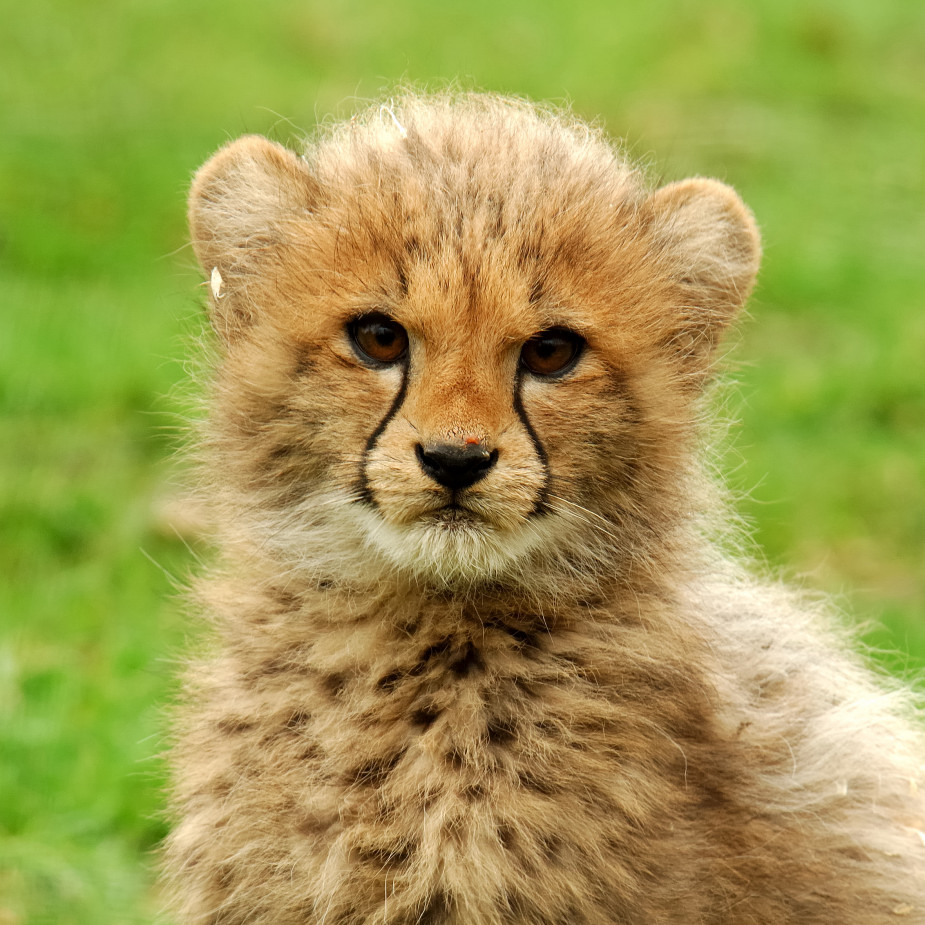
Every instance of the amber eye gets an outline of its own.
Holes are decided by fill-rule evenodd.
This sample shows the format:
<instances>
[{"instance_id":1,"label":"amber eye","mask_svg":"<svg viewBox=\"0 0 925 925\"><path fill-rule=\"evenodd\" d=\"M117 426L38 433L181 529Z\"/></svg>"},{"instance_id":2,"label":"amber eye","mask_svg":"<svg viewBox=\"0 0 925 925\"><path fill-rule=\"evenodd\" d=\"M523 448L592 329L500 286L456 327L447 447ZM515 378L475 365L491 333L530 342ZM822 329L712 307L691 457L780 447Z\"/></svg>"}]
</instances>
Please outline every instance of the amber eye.
<instances>
[{"instance_id":1,"label":"amber eye","mask_svg":"<svg viewBox=\"0 0 925 925\"><path fill-rule=\"evenodd\" d=\"M348 332L355 348L362 359L372 361L377 364L394 364L405 356L408 346L408 334L401 325L383 313L376 312L362 316L348 325Z\"/></svg>"},{"instance_id":2,"label":"amber eye","mask_svg":"<svg viewBox=\"0 0 925 925\"><path fill-rule=\"evenodd\" d=\"M529 372L537 376L554 377L565 374L574 366L582 351L585 341L580 335L566 328L556 327L539 333L525 343L521 351L521 363Z\"/></svg>"}]
</instances>

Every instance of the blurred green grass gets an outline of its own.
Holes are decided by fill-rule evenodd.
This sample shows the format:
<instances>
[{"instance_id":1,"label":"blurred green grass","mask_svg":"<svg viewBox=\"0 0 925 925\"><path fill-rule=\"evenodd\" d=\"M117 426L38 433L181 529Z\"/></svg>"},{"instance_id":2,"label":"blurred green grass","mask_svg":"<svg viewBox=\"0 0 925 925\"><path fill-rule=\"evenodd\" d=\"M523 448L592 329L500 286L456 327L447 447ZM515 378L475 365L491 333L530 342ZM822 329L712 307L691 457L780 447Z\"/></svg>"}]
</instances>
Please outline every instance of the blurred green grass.
<instances>
[{"instance_id":1,"label":"blurred green grass","mask_svg":"<svg viewBox=\"0 0 925 925\"><path fill-rule=\"evenodd\" d=\"M738 347L732 484L750 495L741 503L771 564L809 575L807 583L841 594L877 646L905 653L885 660L903 669L925 667L925 317L922 276L925 235L925 6L900 0L784 0L618 3L612 0L473 2L453 8L419 0L237 3L212 0L132 2L36 0L4 11L0 50L0 925L151 922L158 916L151 852L161 837L163 708L170 698L175 664L195 630L183 616L174 591L191 566L191 552L160 528L155 510L169 483L183 405L174 386L185 379L182 358L201 322L197 284L183 224L185 190L192 171L223 141L248 130L287 140L401 80L441 86L454 77L471 86L572 103L579 114L599 118L665 180L696 173L720 176L739 187L764 227L765 269Z\"/></svg>"}]
</instances>

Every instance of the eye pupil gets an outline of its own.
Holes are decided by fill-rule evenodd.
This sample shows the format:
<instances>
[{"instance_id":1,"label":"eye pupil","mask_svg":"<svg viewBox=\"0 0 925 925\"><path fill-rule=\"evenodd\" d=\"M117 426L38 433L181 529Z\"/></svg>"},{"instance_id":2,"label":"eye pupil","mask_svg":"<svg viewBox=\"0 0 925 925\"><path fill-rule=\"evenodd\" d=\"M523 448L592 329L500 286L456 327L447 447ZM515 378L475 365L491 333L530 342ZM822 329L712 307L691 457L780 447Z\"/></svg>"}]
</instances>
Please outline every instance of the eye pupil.
<instances>
[{"instance_id":1,"label":"eye pupil","mask_svg":"<svg viewBox=\"0 0 925 925\"><path fill-rule=\"evenodd\" d=\"M584 346L584 340L579 334L566 328L553 328L538 334L525 343L521 352L521 364L534 375L548 377L562 375L570 370L577 361Z\"/></svg>"},{"instance_id":2,"label":"eye pupil","mask_svg":"<svg viewBox=\"0 0 925 925\"><path fill-rule=\"evenodd\" d=\"M379 364L392 364L403 358L407 350L408 342L407 332L400 324L384 314L376 312L361 317L348 324L348 333L355 349L361 359Z\"/></svg>"}]
</instances>

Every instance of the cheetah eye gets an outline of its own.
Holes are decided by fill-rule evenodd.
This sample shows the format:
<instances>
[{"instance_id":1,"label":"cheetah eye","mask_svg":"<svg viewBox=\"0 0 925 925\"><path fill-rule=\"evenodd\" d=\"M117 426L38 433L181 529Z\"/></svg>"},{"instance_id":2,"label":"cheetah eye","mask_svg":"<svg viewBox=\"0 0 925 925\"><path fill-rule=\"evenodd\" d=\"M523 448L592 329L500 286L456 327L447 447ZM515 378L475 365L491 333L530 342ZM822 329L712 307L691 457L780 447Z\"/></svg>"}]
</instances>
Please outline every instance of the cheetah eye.
<instances>
[{"instance_id":1,"label":"cheetah eye","mask_svg":"<svg viewBox=\"0 0 925 925\"><path fill-rule=\"evenodd\" d=\"M532 374L543 377L555 377L562 376L573 368L581 354L585 344L584 339L575 332L563 327L553 327L536 335L526 342L521 350L520 363Z\"/></svg>"},{"instance_id":2,"label":"cheetah eye","mask_svg":"<svg viewBox=\"0 0 925 925\"><path fill-rule=\"evenodd\" d=\"M361 359L378 364L390 365L399 361L405 356L408 346L408 336L402 325L383 313L375 312L364 315L348 324L347 329L354 348Z\"/></svg>"}]
</instances>

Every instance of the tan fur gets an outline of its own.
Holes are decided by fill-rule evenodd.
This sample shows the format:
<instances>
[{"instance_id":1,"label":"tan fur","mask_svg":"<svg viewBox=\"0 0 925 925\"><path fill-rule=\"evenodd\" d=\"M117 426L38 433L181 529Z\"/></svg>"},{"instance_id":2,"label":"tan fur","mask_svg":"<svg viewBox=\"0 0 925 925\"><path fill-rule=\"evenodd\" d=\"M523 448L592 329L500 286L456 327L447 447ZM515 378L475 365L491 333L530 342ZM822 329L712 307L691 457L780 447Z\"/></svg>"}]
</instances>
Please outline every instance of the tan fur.
<instances>
[{"instance_id":1,"label":"tan fur","mask_svg":"<svg viewBox=\"0 0 925 925\"><path fill-rule=\"evenodd\" d=\"M697 178L656 190L595 131L560 114L489 96L408 96L327 131L301 158L261 138L243 138L220 151L197 175L189 202L193 242L212 290L211 311L221 350L206 440L223 564L198 590L217 627L214 649L191 668L175 753L175 828L167 848L171 891L182 922L349 925L559 925L925 921L920 744L907 697L863 668L823 611L747 575L710 541L719 506L696 456L700 399L720 338L751 290L760 254L753 217L729 187ZM449 493L421 469L415 446L469 441L499 452L494 468L446 507ZM401 322L411 338L407 363L373 369L351 348L346 325L373 310ZM519 367L522 344L555 325L581 333L588 345L573 370L554 380L535 376Z\"/></svg>"}]
</instances>

